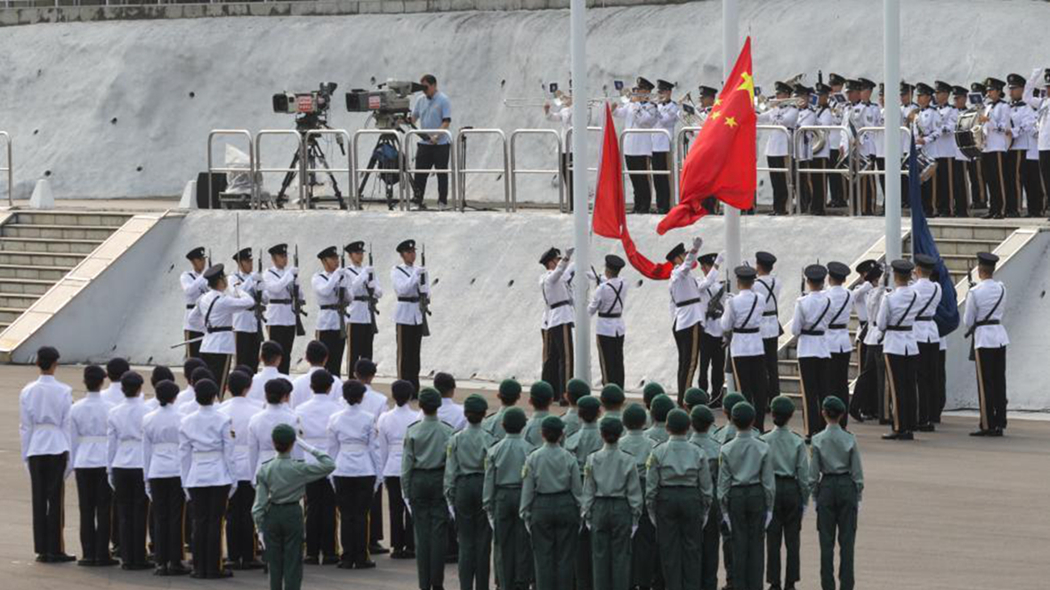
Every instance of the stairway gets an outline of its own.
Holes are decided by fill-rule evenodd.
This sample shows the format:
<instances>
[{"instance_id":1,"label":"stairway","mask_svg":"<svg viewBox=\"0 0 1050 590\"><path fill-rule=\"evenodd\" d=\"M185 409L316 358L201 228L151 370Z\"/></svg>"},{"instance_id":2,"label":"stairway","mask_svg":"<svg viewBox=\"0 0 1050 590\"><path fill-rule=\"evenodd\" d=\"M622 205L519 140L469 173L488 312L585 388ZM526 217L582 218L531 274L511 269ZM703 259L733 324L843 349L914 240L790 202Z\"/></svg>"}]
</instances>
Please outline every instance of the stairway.
<instances>
[{"instance_id":1,"label":"stairway","mask_svg":"<svg viewBox=\"0 0 1050 590\"><path fill-rule=\"evenodd\" d=\"M74 212L42 212L16 211L0 227L0 333L4 330L33 303L101 244L132 216L126 214Z\"/></svg>"}]
</instances>

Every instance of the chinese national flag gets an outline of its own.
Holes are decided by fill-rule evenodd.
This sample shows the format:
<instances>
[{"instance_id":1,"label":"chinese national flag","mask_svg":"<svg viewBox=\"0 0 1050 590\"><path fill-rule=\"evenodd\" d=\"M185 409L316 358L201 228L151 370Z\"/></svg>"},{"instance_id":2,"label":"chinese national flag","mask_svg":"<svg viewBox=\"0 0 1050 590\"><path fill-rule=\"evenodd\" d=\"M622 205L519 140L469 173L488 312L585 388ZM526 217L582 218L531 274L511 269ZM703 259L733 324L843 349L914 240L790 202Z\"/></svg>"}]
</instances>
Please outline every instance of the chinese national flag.
<instances>
[{"instance_id":1,"label":"chinese national flag","mask_svg":"<svg viewBox=\"0 0 1050 590\"><path fill-rule=\"evenodd\" d=\"M753 104L754 94L750 40L748 37L733 69L685 160L680 177L680 202L659 224L657 230L661 235L672 229L691 225L709 212L711 203L708 199L713 197L733 207L744 210L753 208L756 185L756 115Z\"/></svg>"}]
</instances>

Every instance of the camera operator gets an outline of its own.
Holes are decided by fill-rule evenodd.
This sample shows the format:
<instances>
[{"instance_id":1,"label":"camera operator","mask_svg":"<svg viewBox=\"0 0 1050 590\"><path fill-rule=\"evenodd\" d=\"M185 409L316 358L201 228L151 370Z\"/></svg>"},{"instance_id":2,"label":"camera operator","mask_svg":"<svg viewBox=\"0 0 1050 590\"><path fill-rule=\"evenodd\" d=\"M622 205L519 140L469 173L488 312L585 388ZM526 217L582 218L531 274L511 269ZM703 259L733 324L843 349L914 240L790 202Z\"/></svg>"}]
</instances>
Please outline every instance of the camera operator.
<instances>
[{"instance_id":1,"label":"camera operator","mask_svg":"<svg viewBox=\"0 0 1050 590\"><path fill-rule=\"evenodd\" d=\"M449 99L445 94L438 91L436 78L430 74L422 76L420 83L423 87L424 96L417 100L409 120L423 130L448 130L451 122L451 108ZM417 147L415 166L420 172L415 173L414 184L414 202L419 209L425 209L423 200L430 169L449 169L451 143L447 136L435 134L426 139L421 139ZM448 172L434 172L438 179L439 209L443 210L447 207L448 185Z\"/></svg>"}]
</instances>

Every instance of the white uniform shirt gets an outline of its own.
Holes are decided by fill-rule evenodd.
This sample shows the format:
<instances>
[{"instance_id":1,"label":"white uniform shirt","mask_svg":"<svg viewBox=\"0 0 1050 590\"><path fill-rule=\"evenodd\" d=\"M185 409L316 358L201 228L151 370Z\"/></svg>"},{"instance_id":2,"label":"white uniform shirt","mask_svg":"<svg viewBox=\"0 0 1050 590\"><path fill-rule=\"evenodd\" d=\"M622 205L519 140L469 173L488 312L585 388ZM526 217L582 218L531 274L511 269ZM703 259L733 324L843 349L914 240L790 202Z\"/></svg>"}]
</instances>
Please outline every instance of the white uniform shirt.
<instances>
[{"instance_id":1,"label":"white uniform shirt","mask_svg":"<svg viewBox=\"0 0 1050 590\"><path fill-rule=\"evenodd\" d=\"M917 140L920 136L925 140L925 144L919 147L928 156L935 159L943 157L940 152L941 145L939 141L945 130L941 118L940 112L931 105L920 109L912 125L912 130Z\"/></svg>"},{"instance_id":2,"label":"white uniform shirt","mask_svg":"<svg viewBox=\"0 0 1050 590\"><path fill-rule=\"evenodd\" d=\"M233 295L227 294L213 289L201 297L191 313L200 316L201 322L204 326L205 336L200 349L202 353L221 354L236 354L236 339L232 330L234 319L234 314L254 307L254 300L241 293L235 291Z\"/></svg>"},{"instance_id":3,"label":"white uniform shirt","mask_svg":"<svg viewBox=\"0 0 1050 590\"><path fill-rule=\"evenodd\" d=\"M712 316L712 303L720 299L724 304L726 293L723 289L724 282L718 279L717 271L713 267L704 280L697 281L701 296L701 305L703 312L703 319L702 323L704 332L712 337L721 338L724 334L720 321L720 316Z\"/></svg>"},{"instance_id":4,"label":"white uniform shirt","mask_svg":"<svg viewBox=\"0 0 1050 590\"><path fill-rule=\"evenodd\" d=\"M293 410L296 409L301 405L313 399L315 395L311 387L311 376L316 371L325 367L321 366L311 366L305 374L299 376L292 380L293 388L289 402ZM335 382L329 395L336 401L341 398L341 393L338 382ZM313 446L318 446L312 442Z\"/></svg>"},{"instance_id":5,"label":"white uniform shirt","mask_svg":"<svg viewBox=\"0 0 1050 590\"><path fill-rule=\"evenodd\" d=\"M540 289L545 305L543 324L543 329L554 328L564 324L571 324L574 320L574 314L571 283L575 274L574 270L570 269L568 260L563 258L556 268L545 272L540 278Z\"/></svg>"},{"instance_id":6,"label":"white uniform shirt","mask_svg":"<svg viewBox=\"0 0 1050 590\"><path fill-rule=\"evenodd\" d=\"M263 274L263 281L264 297L267 301L266 320L267 325L282 326L295 326L296 320L292 305L292 286L296 278L296 274L290 271L291 267L286 266L283 270L272 266Z\"/></svg>"},{"instance_id":7,"label":"white uniform shirt","mask_svg":"<svg viewBox=\"0 0 1050 590\"><path fill-rule=\"evenodd\" d=\"M916 306L919 311L914 324L913 331L915 335L916 342L931 343L939 341L940 337L938 328L933 318L942 296L942 290L940 285L931 281L927 278L920 278L913 283L912 288L918 295ZM920 318L930 318L925 320Z\"/></svg>"},{"instance_id":8,"label":"white uniform shirt","mask_svg":"<svg viewBox=\"0 0 1050 590\"><path fill-rule=\"evenodd\" d=\"M99 392L88 392L86 396L72 405L70 413L70 441L71 445L70 464L74 469L101 468L107 467L107 427L108 415L113 406L101 398Z\"/></svg>"},{"instance_id":9,"label":"white uniform shirt","mask_svg":"<svg viewBox=\"0 0 1050 590\"><path fill-rule=\"evenodd\" d=\"M319 449L328 449L328 425L331 418L342 410L342 406L327 395L319 394L314 394L313 397L295 408L295 413L299 419L302 430L302 437L305 442ZM305 457L307 463L315 464L318 460L308 453Z\"/></svg>"},{"instance_id":10,"label":"white uniform shirt","mask_svg":"<svg viewBox=\"0 0 1050 590\"><path fill-rule=\"evenodd\" d=\"M1011 140L1006 134L1011 128L1010 108L1006 102L1000 100L984 106L984 114L989 117L989 121L985 122L983 126L985 137L984 153L1004 152L1008 150Z\"/></svg>"},{"instance_id":11,"label":"white uniform shirt","mask_svg":"<svg viewBox=\"0 0 1050 590\"><path fill-rule=\"evenodd\" d=\"M918 296L911 286L899 286L883 297L876 320L879 330L884 334L883 343L883 350L885 354L893 354L907 356L914 356L919 354L913 329L914 321L921 305L918 300ZM897 326L904 329L897 330L891 329Z\"/></svg>"},{"instance_id":12,"label":"white uniform shirt","mask_svg":"<svg viewBox=\"0 0 1050 590\"><path fill-rule=\"evenodd\" d=\"M110 471L115 468L134 469L141 469L143 465L142 447L143 429L143 417L149 411L141 397L124 398L124 401L112 408L109 414L107 425L107 434L108 442L107 446L108 466Z\"/></svg>"},{"instance_id":13,"label":"white uniform shirt","mask_svg":"<svg viewBox=\"0 0 1050 590\"><path fill-rule=\"evenodd\" d=\"M254 306L254 300L256 292L260 287L258 277L253 273L247 273L237 272L231 276L231 287L244 293L244 295L253 301L253 307L246 310L235 312L233 318L233 326L235 332L251 333L258 333L258 323L255 315Z\"/></svg>"},{"instance_id":14,"label":"white uniform shirt","mask_svg":"<svg viewBox=\"0 0 1050 590\"><path fill-rule=\"evenodd\" d=\"M678 331L688 329L704 320L704 315L700 287L692 274L692 269L696 262L696 253L691 250L687 252L684 262L673 269L669 286L670 294L669 304L671 315L673 319L673 330Z\"/></svg>"},{"instance_id":15,"label":"white uniform shirt","mask_svg":"<svg viewBox=\"0 0 1050 590\"><path fill-rule=\"evenodd\" d=\"M442 398L442 403L436 412L439 419L452 427L457 432L466 427L467 421L465 417L463 405L455 403L451 398Z\"/></svg>"},{"instance_id":16,"label":"white uniform shirt","mask_svg":"<svg viewBox=\"0 0 1050 590\"><path fill-rule=\"evenodd\" d=\"M362 409L360 404L355 404L331 416L328 423L328 454L335 460L336 468L332 475L339 477L357 477L378 476L381 471L381 460L375 426L376 417Z\"/></svg>"},{"instance_id":17,"label":"white uniform shirt","mask_svg":"<svg viewBox=\"0 0 1050 590\"><path fill-rule=\"evenodd\" d=\"M565 144L568 151L570 154L572 149L571 136L568 132L572 127L572 106L566 106L559 109L552 109L544 115L548 121L558 123L560 127L560 133L562 140Z\"/></svg>"},{"instance_id":18,"label":"white uniform shirt","mask_svg":"<svg viewBox=\"0 0 1050 590\"><path fill-rule=\"evenodd\" d=\"M231 418L212 405L207 405L183 418L179 432L179 449L181 461L182 484L184 488L204 487L230 485L234 483L235 449Z\"/></svg>"},{"instance_id":19,"label":"white uniform shirt","mask_svg":"<svg viewBox=\"0 0 1050 590\"><path fill-rule=\"evenodd\" d=\"M989 321L997 323L977 327L974 332L974 348L998 348L1010 344L1005 328L1001 323L1006 305L1005 287L1001 282L990 279L985 279L968 292L963 320L964 327L969 329L979 322Z\"/></svg>"},{"instance_id":20,"label":"white uniform shirt","mask_svg":"<svg viewBox=\"0 0 1050 590\"><path fill-rule=\"evenodd\" d=\"M730 348L732 357L764 356L764 346L760 330L762 319L762 297L751 289L742 289L737 293L730 296L725 305L725 310L721 322L723 332L734 331ZM745 330L750 333L742 333L738 330Z\"/></svg>"},{"instance_id":21,"label":"white uniform shirt","mask_svg":"<svg viewBox=\"0 0 1050 590\"><path fill-rule=\"evenodd\" d=\"M770 274L757 277L753 287L756 293L763 297L764 303L762 314L761 329L760 333L763 339L776 338L780 337L780 327L778 309L778 301L782 285L774 274Z\"/></svg>"},{"instance_id":22,"label":"white uniform shirt","mask_svg":"<svg viewBox=\"0 0 1050 590\"><path fill-rule=\"evenodd\" d=\"M1040 152L1050 150L1050 99L1035 95L1035 91L1041 87L1042 77L1041 72L1036 72L1027 79L1024 95L1027 102L1036 112L1035 124L1037 140L1037 147Z\"/></svg>"},{"instance_id":23,"label":"white uniform shirt","mask_svg":"<svg viewBox=\"0 0 1050 590\"><path fill-rule=\"evenodd\" d=\"M291 383L293 381L286 375L279 372L279 368L275 366L265 366L253 377L251 387L245 397L255 402L261 407L266 405L265 384L274 379L283 379Z\"/></svg>"},{"instance_id":24,"label":"white uniform shirt","mask_svg":"<svg viewBox=\"0 0 1050 590\"><path fill-rule=\"evenodd\" d=\"M680 109L679 105L672 101L657 105L657 117L654 128L666 130L670 138L658 133L652 134L652 152L667 152L671 151L671 145L675 137L675 132L680 115Z\"/></svg>"},{"instance_id":25,"label":"white uniform shirt","mask_svg":"<svg viewBox=\"0 0 1050 590\"><path fill-rule=\"evenodd\" d=\"M378 301L384 294L375 277L374 269L370 266L356 266L350 265L345 268L350 283L348 298L350 302L347 315L347 321L354 324L370 324L372 320L368 299L369 298L368 289L372 289L374 298Z\"/></svg>"},{"instance_id":26,"label":"white uniform shirt","mask_svg":"<svg viewBox=\"0 0 1050 590\"><path fill-rule=\"evenodd\" d=\"M185 405L195 401L195 390L192 385L188 385L186 388L179 392L174 403L176 409L185 414L182 409Z\"/></svg>"},{"instance_id":27,"label":"white uniform shirt","mask_svg":"<svg viewBox=\"0 0 1050 590\"><path fill-rule=\"evenodd\" d=\"M840 140L841 131L837 130L826 130L827 136L823 146L820 150L813 153L813 158L829 158L832 146L838 147ZM838 119L829 107L818 107L816 111L816 125L825 126L831 126L838 125Z\"/></svg>"},{"instance_id":28,"label":"white uniform shirt","mask_svg":"<svg viewBox=\"0 0 1050 590\"><path fill-rule=\"evenodd\" d=\"M942 105L937 107L941 129L941 133L933 143L933 152L936 158L955 158L957 147L954 140L955 125L958 118L958 111L953 107L949 105Z\"/></svg>"},{"instance_id":29,"label":"white uniform shirt","mask_svg":"<svg viewBox=\"0 0 1050 590\"><path fill-rule=\"evenodd\" d=\"M235 396L224 401L219 408L219 412L229 417L231 424L231 436L234 443L233 452L232 474L234 481L253 481L253 475L254 471L249 460L249 425L251 418L263 410L259 405L243 396Z\"/></svg>"},{"instance_id":30,"label":"white uniform shirt","mask_svg":"<svg viewBox=\"0 0 1050 590\"><path fill-rule=\"evenodd\" d=\"M809 161L818 156L813 153L812 145L813 141L812 132L805 132L802 135L798 144L794 146L796 150L795 157L796 161ZM798 111L798 115L796 129L805 126L812 126L818 124L817 112L808 107Z\"/></svg>"},{"instance_id":31,"label":"white uniform shirt","mask_svg":"<svg viewBox=\"0 0 1050 590\"><path fill-rule=\"evenodd\" d=\"M880 346L883 340L881 330L879 329L877 320L882 300L888 292L886 288L881 285L872 289L865 297L865 306L869 318L868 329L863 342L868 346Z\"/></svg>"},{"instance_id":32,"label":"white uniform shirt","mask_svg":"<svg viewBox=\"0 0 1050 590\"><path fill-rule=\"evenodd\" d=\"M398 301L394 319L396 324L413 325L421 325L423 320L418 298L423 294L430 295L429 279L425 268L417 266L409 266L405 264L398 264L391 271L391 278Z\"/></svg>"},{"instance_id":33,"label":"white uniform shirt","mask_svg":"<svg viewBox=\"0 0 1050 590\"><path fill-rule=\"evenodd\" d=\"M1036 117L1036 112L1023 100L1019 100L1010 102L1011 134L1013 139L1009 150L1022 150L1027 151L1031 142L1032 132L1035 127Z\"/></svg>"},{"instance_id":34,"label":"white uniform shirt","mask_svg":"<svg viewBox=\"0 0 1050 590\"><path fill-rule=\"evenodd\" d=\"M790 136L798 125L799 110L793 103L776 107L757 116L757 125L776 125L786 127ZM768 133L765 151L765 156L779 157L788 155L789 138L779 131L773 131Z\"/></svg>"},{"instance_id":35,"label":"white uniform shirt","mask_svg":"<svg viewBox=\"0 0 1050 590\"><path fill-rule=\"evenodd\" d=\"M853 308L859 320L863 326L868 323L869 316L867 306L867 301L868 293L875 287L868 281L864 281L851 290Z\"/></svg>"},{"instance_id":36,"label":"white uniform shirt","mask_svg":"<svg viewBox=\"0 0 1050 590\"><path fill-rule=\"evenodd\" d=\"M170 404L158 408L146 414L143 418L143 475L145 480L161 478L181 477L181 468L179 450L179 429L183 416Z\"/></svg>"},{"instance_id":37,"label":"white uniform shirt","mask_svg":"<svg viewBox=\"0 0 1050 590\"><path fill-rule=\"evenodd\" d=\"M115 406L123 402L125 397L123 393L120 381L119 380L115 382L111 382L107 388L100 393L103 400L113 406Z\"/></svg>"},{"instance_id":38,"label":"white uniform shirt","mask_svg":"<svg viewBox=\"0 0 1050 590\"><path fill-rule=\"evenodd\" d=\"M604 279L597 288L588 307L588 313L593 316L597 313L596 328L596 334L600 336L613 337L623 336L625 332L625 325L622 317L628 288L626 283L619 277Z\"/></svg>"},{"instance_id":39,"label":"white uniform shirt","mask_svg":"<svg viewBox=\"0 0 1050 590\"><path fill-rule=\"evenodd\" d=\"M841 285L831 287L825 291L826 296L832 302L828 314L828 323L825 338L827 347L830 353L844 353L851 352L853 347L849 332L849 325L851 313L853 306L853 293Z\"/></svg>"},{"instance_id":40,"label":"white uniform shirt","mask_svg":"<svg viewBox=\"0 0 1050 590\"><path fill-rule=\"evenodd\" d=\"M186 271L181 274L180 278L180 282L184 296L185 307L184 322L183 326L184 330L199 332L204 332L203 318L191 318L191 313L194 309L199 298L210 290L209 289L207 282L202 275L192 271Z\"/></svg>"},{"instance_id":41,"label":"white uniform shirt","mask_svg":"<svg viewBox=\"0 0 1050 590\"><path fill-rule=\"evenodd\" d=\"M831 301L825 291L812 291L797 299L790 332L797 337L797 358L830 358L826 335L830 317L834 312Z\"/></svg>"},{"instance_id":42,"label":"white uniform shirt","mask_svg":"<svg viewBox=\"0 0 1050 590\"><path fill-rule=\"evenodd\" d=\"M345 307L349 302L349 295L347 287L349 282L343 269L337 269L330 273L323 271L314 274L311 282L314 293L316 297L319 310L317 320L316 329L320 331L330 331L339 329L340 313L345 314ZM343 289L343 310L338 309L339 305L339 291Z\"/></svg>"},{"instance_id":43,"label":"white uniform shirt","mask_svg":"<svg viewBox=\"0 0 1050 590\"><path fill-rule=\"evenodd\" d=\"M864 127L880 127L884 125L884 116L880 106L870 102L860 102L854 108L857 114L854 120L854 124L858 131ZM861 135L859 152L862 156L881 155L883 131L873 131Z\"/></svg>"},{"instance_id":44,"label":"white uniform shirt","mask_svg":"<svg viewBox=\"0 0 1050 590\"><path fill-rule=\"evenodd\" d=\"M645 102L631 102L617 106L613 111L613 115L618 118L625 118L625 129L652 129L656 124L658 116L656 107L653 103ZM653 149L653 134L647 133L633 133L627 135L623 141L623 155L628 156L651 156Z\"/></svg>"},{"instance_id":45,"label":"white uniform shirt","mask_svg":"<svg viewBox=\"0 0 1050 590\"><path fill-rule=\"evenodd\" d=\"M301 432L298 418L294 412L285 405L278 405L266 404L265 408L250 419L248 428L249 464L252 470L252 481L254 481L259 468L264 462L276 456L276 452L273 446L272 435L274 428L282 423L293 427L297 433ZM294 459L303 459L303 454L299 446L295 445L292 449L291 454Z\"/></svg>"},{"instance_id":46,"label":"white uniform shirt","mask_svg":"<svg viewBox=\"0 0 1050 590\"><path fill-rule=\"evenodd\" d=\"M71 388L49 375L42 375L35 381L30 383L23 388L19 398L21 453L23 461L27 461L28 457L40 455L57 455L70 451L70 419L72 404Z\"/></svg>"},{"instance_id":47,"label":"white uniform shirt","mask_svg":"<svg viewBox=\"0 0 1050 590\"><path fill-rule=\"evenodd\" d=\"M377 421L377 428L382 476L400 478L403 449L403 442L409 426L422 419L422 413L406 404L394 408L382 414Z\"/></svg>"},{"instance_id":48,"label":"white uniform shirt","mask_svg":"<svg viewBox=\"0 0 1050 590\"><path fill-rule=\"evenodd\" d=\"M374 389L370 385L366 384L366 391L361 402L361 406L363 410L373 415L377 423L380 416L387 411L389 404L387 397ZM347 405L344 398L340 397L341 409L345 409Z\"/></svg>"}]
</instances>

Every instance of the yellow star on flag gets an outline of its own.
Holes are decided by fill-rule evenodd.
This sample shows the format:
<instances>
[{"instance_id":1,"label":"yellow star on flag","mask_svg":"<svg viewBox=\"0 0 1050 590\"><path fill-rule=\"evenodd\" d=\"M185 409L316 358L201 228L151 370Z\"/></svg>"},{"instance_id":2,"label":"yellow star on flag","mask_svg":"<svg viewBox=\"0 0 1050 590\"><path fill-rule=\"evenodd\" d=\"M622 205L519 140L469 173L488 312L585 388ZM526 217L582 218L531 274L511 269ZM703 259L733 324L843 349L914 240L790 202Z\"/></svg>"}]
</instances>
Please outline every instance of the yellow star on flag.
<instances>
[{"instance_id":1,"label":"yellow star on flag","mask_svg":"<svg viewBox=\"0 0 1050 590\"><path fill-rule=\"evenodd\" d=\"M711 116L712 119L716 119L720 117L721 116L721 112L719 111L712 111Z\"/></svg>"},{"instance_id":2,"label":"yellow star on flag","mask_svg":"<svg viewBox=\"0 0 1050 590\"><path fill-rule=\"evenodd\" d=\"M723 103L722 102L720 98L716 98L715 103L714 101L714 106L719 106Z\"/></svg>"},{"instance_id":3,"label":"yellow star on flag","mask_svg":"<svg viewBox=\"0 0 1050 590\"><path fill-rule=\"evenodd\" d=\"M734 117L727 117L725 120L725 124L731 128L736 126L737 124Z\"/></svg>"},{"instance_id":4,"label":"yellow star on flag","mask_svg":"<svg viewBox=\"0 0 1050 590\"><path fill-rule=\"evenodd\" d=\"M752 76L747 72L741 73L741 77L744 81L735 90L746 90L749 94L750 99L753 103L754 97L754 84Z\"/></svg>"}]
</instances>

